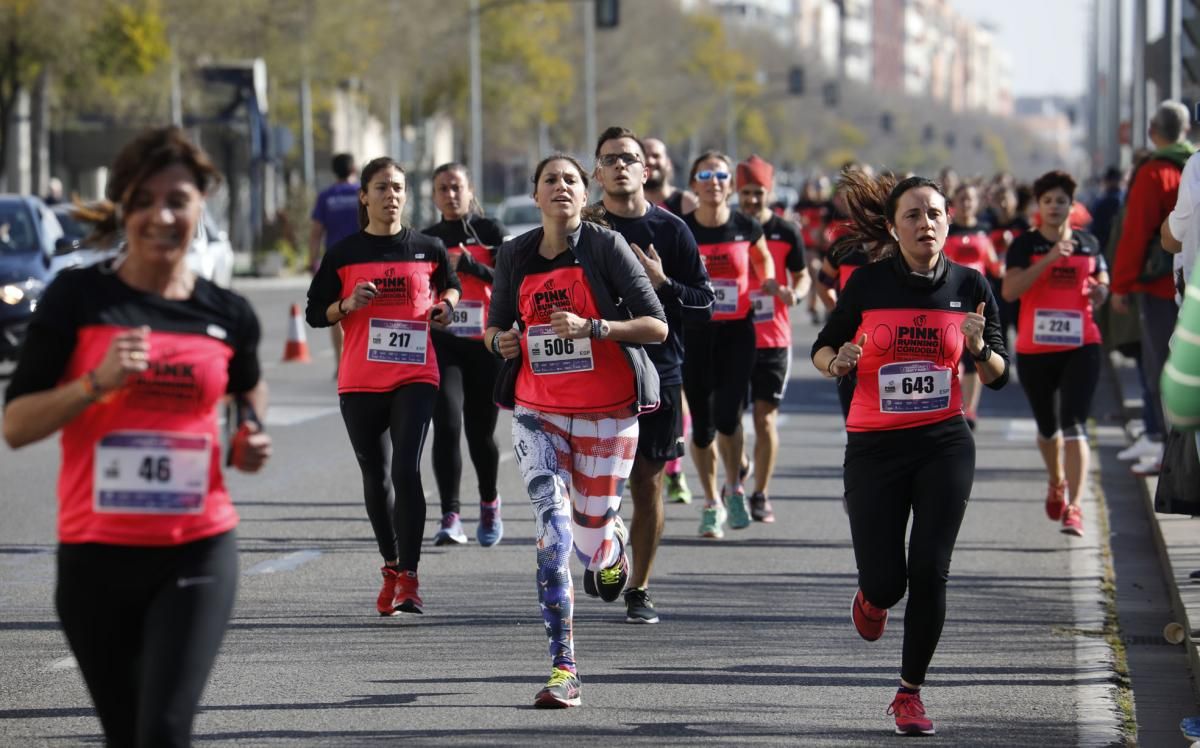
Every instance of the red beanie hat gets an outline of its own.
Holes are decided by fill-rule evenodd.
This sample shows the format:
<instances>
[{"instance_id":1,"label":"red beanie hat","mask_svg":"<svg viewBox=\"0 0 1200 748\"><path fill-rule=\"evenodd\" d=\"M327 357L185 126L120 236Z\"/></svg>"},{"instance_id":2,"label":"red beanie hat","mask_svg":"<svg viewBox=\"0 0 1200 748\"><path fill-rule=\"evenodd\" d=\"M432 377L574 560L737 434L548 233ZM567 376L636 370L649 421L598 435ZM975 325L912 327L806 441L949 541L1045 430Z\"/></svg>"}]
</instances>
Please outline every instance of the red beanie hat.
<instances>
[{"instance_id":1,"label":"red beanie hat","mask_svg":"<svg viewBox=\"0 0 1200 748\"><path fill-rule=\"evenodd\" d=\"M739 188L748 184L758 184L769 190L773 188L773 176L774 170L772 165L756 155L753 155L746 160L738 164L736 168L737 184Z\"/></svg>"}]
</instances>

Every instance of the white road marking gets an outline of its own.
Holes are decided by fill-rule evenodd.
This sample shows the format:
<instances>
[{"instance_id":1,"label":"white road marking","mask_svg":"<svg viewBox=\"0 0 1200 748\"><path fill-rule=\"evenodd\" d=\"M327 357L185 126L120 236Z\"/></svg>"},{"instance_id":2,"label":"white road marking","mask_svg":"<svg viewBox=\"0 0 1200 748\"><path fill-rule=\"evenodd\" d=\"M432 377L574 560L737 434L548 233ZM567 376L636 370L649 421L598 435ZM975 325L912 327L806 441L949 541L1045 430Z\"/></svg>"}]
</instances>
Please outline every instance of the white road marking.
<instances>
[{"instance_id":1,"label":"white road marking","mask_svg":"<svg viewBox=\"0 0 1200 748\"><path fill-rule=\"evenodd\" d=\"M1007 421L1005 436L1006 441L1015 442L1027 442L1032 441L1037 433L1036 421L1031 418L1014 418Z\"/></svg>"},{"instance_id":2,"label":"white road marking","mask_svg":"<svg viewBox=\"0 0 1200 748\"><path fill-rule=\"evenodd\" d=\"M293 426L330 415L339 413L339 408L335 406L276 405L272 405L266 415L266 427L278 427Z\"/></svg>"},{"instance_id":3,"label":"white road marking","mask_svg":"<svg viewBox=\"0 0 1200 748\"><path fill-rule=\"evenodd\" d=\"M44 669L48 672L60 672L77 668L77 660L72 656L67 656L53 661Z\"/></svg>"},{"instance_id":4,"label":"white road marking","mask_svg":"<svg viewBox=\"0 0 1200 748\"><path fill-rule=\"evenodd\" d=\"M291 571L308 562L313 560L322 555L320 551L312 550L304 550L291 553L276 559L270 559L256 564L245 571L243 575L256 575L271 574L284 571Z\"/></svg>"}]
</instances>

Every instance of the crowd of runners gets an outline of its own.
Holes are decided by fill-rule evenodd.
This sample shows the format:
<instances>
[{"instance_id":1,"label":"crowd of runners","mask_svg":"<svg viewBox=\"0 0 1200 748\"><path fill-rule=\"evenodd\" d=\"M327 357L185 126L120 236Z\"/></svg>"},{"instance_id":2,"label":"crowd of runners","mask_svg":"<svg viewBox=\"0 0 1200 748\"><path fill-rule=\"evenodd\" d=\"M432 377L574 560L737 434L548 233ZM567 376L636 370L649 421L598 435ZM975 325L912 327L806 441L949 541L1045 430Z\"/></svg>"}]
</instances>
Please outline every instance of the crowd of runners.
<instances>
[{"instance_id":1,"label":"crowd of runners","mask_svg":"<svg viewBox=\"0 0 1200 748\"><path fill-rule=\"evenodd\" d=\"M690 164L680 189L664 142L614 126L603 132L588 165L563 152L547 155L530 172L542 226L515 237L481 212L467 167L448 162L432 174L438 222L420 230L404 224L409 182L399 162L382 156L358 168L348 155L333 160L339 182L319 196L313 216L307 322L336 330L338 403L362 478L364 504L383 564L376 611L385 616L423 613L418 564L428 525L420 463L431 423L433 472L441 510L431 542L445 547L469 543L463 517L474 519L477 544L489 548L505 537L498 483L500 449L512 449L536 522L536 593L548 637L551 676L533 699L540 708L581 704L573 636L574 556L582 567L585 595L623 603L627 623L659 623L650 588L667 502L698 502L697 535L717 541L756 522L774 522L770 485L779 450L777 419L793 366L792 311L802 307L819 327L809 365L836 383L847 432L844 499L858 569L859 589L846 591L854 628L867 641L881 638L891 609L907 594L898 691L889 708L900 734L933 734L920 693L945 620L948 568L974 480L976 427L982 390L1003 387L1015 366L1031 407L1048 481L1044 512L1065 534L1083 536L1088 455L1087 420L1102 357L1098 311L1110 297L1109 264L1091 214L1072 175L1052 170L1025 186L1006 174L964 181L948 169L933 179L847 164L834 179L811 178L793 206L775 199L776 169L764 159L705 150ZM60 617L111 744L187 745L195 710L231 614L237 571L233 507L221 469L259 470L272 448L260 425L267 399L257 356L259 322L247 301L188 272L186 246L217 175L207 157L178 130L164 127L129 142L112 167L105 204L89 207L101 233L125 237L117 259L59 276L40 304L7 394L3 434L15 448L62 431L57 604ZM478 483L466 512L461 491L463 434ZM232 436L224 448L216 414L221 402L233 402ZM511 438L496 435L499 408L512 410ZM633 503L628 528L620 515L626 487ZM681 461L690 457L696 482L689 489Z\"/></svg>"}]
</instances>

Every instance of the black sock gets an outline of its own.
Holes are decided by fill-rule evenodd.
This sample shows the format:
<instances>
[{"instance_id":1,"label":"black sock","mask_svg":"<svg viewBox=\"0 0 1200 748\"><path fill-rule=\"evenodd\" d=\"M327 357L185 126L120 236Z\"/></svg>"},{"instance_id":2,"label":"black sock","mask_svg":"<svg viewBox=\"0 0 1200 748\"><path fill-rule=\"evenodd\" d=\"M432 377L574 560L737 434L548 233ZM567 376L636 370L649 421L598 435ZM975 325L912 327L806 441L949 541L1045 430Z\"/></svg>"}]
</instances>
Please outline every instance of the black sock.
<instances>
[{"instance_id":1,"label":"black sock","mask_svg":"<svg viewBox=\"0 0 1200 748\"><path fill-rule=\"evenodd\" d=\"M905 686L901 685L898 689L898 693L911 694L918 694L921 690L918 688L909 688Z\"/></svg>"}]
</instances>

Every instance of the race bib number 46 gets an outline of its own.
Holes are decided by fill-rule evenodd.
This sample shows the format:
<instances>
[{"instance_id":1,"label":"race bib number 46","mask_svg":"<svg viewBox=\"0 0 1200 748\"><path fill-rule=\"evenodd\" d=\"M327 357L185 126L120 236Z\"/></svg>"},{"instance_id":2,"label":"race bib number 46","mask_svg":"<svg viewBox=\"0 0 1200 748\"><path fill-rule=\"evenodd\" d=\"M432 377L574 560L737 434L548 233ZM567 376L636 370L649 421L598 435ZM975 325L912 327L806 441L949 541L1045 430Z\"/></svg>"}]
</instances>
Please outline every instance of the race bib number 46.
<instances>
[{"instance_id":1,"label":"race bib number 46","mask_svg":"<svg viewBox=\"0 0 1200 748\"><path fill-rule=\"evenodd\" d=\"M539 375L589 371L593 369L591 338L569 339L560 338L550 325L535 325L528 328L527 337L530 364L532 372Z\"/></svg>"},{"instance_id":2,"label":"race bib number 46","mask_svg":"<svg viewBox=\"0 0 1200 748\"><path fill-rule=\"evenodd\" d=\"M159 514L198 514L202 512L209 485L210 465L212 457L210 436L202 435L126 431L110 433L101 439L96 448L94 474L94 510L100 512Z\"/></svg>"},{"instance_id":3,"label":"race bib number 46","mask_svg":"<svg viewBox=\"0 0 1200 748\"><path fill-rule=\"evenodd\" d=\"M770 294L761 293L756 291L750 294L750 299L753 310L753 317L755 322L768 322L773 320L775 312L775 297Z\"/></svg>"},{"instance_id":4,"label":"race bib number 46","mask_svg":"<svg viewBox=\"0 0 1200 748\"><path fill-rule=\"evenodd\" d=\"M374 362L423 365L426 361L426 354L428 343L428 325L424 322L380 319L371 318L367 344L367 359Z\"/></svg>"},{"instance_id":5,"label":"race bib number 46","mask_svg":"<svg viewBox=\"0 0 1200 748\"><path fill-rule=\"evenodd\" d=\"M738 289L736 280L726 279L712 279L711 284L714 290L715 300L713 309L714 313L736 313L738 304Z\"/></svg>"},{"instance_id":6,"label":"race bib number 46","mask_svg":"<svg viewBox=\"0 0 1200 748\"><path fill-rule=\"evenodd\" d=\"M1062 310L1035 309L1033 338L1034 344L1058 346L1073 346L1078 347L1083 345L1083 313L1078 311Z\"/></svg>"},{"instance_id":7,"label":"race bib number 46","mask_svg":"<svg viewBox=\"0 0 1200 748\"><path fill-rule=\"evenodd\" d=\"M886 364L879 369L878 378L881 413L896 413L929 412L948 409L951 397L951 369L939 367L929 360Z\"/></svg>"},{"instance_id":8,"label":"race bib number 46","mask_svg":"<svg viewBox=\"0 0 1200 748\"><path fill-rule=\"evenodd\" d=\"M449 331L455 335L462 337L478 337L482 335L484 328L483 302L474 300L461 300L454 309Z\"/></svg>"}]
</instances>

